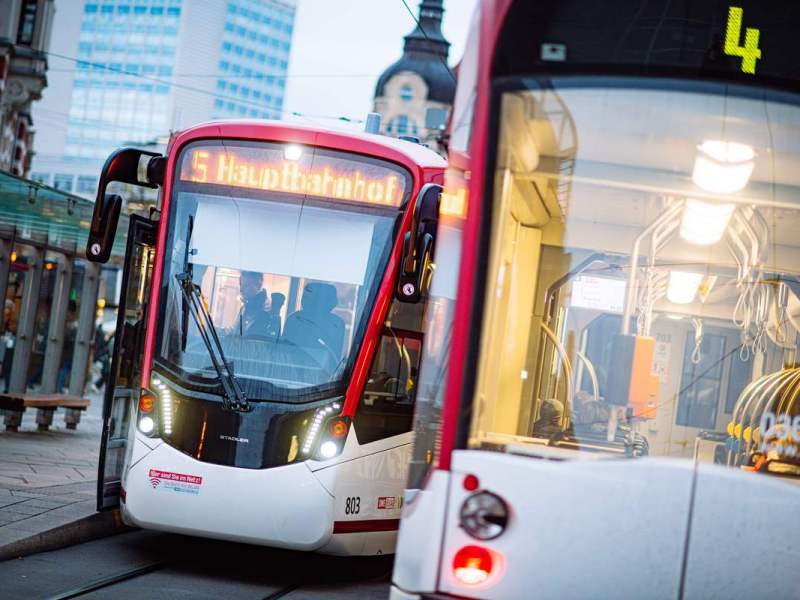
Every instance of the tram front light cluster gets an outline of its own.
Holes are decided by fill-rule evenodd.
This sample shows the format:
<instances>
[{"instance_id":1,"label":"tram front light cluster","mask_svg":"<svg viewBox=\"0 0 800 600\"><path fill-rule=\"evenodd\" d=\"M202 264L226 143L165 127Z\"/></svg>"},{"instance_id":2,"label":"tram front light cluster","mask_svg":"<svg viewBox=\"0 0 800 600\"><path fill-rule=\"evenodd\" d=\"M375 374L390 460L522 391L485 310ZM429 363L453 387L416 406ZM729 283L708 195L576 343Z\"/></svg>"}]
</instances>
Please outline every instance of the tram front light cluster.
<instances>
[{"instance_id":1,"label":"tram front light cluster","mask_svg":"<svg viewBox=\"0 0 800 600\"><path fill-rule=\"evenodd\" d=\"M304 456L316 455L319 459L326 460L334 457L341 452L349 429L349 419L335 414L342 406L338 401L316 410L307 431L301 449Z\"/></svg>"},{"instance_id":2,"label":"tram front light cluster","mask_svg":"<svg viewBox=\"0 0 800 600\"><path fill-rule=\"evenodd\" d=\"M157 425L156 405L157 407L156 396L149 390L143 388L140 392L138 403L138 416L137 425L140 432L146 435L151 436L156 433Z\"/></svg>"},{"instance_id":3,"label":"tram front light cluster","mask_svg":"<svg viewBox=\"0 0 800 600\"><path fill-rule=\"evenodd\" d=\"M479 491L468 496L463 503L460 510L460 524L466 533L477 539L484 540L489 540L497 538L504 532L509 520L509 510L504 500L495 494L485 491Z\"/></svg>"}]
</instances>

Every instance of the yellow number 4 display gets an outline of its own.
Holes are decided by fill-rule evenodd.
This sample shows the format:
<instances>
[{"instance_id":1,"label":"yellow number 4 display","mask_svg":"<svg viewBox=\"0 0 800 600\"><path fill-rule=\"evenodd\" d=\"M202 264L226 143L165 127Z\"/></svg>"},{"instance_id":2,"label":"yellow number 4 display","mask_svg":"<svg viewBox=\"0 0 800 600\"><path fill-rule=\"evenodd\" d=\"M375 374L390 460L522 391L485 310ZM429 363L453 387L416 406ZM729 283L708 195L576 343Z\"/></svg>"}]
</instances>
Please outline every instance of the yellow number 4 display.
<instances>
[{"instance_id":1,"label":"yellow number 4 display","mask_svg":"<svg viewBox=\"0 0 800 600\"><path fill-rule=\"evenodd\" d=\"M727 27L724 49L725 54L736 57L742 57L741 71L745 73L755 74L757 60L761 58L761 51L759 47L760 30L755 28L746 28L745 33L744 46L739 45L740 41L743 17L743 9L739 7L729 7Z\"/></svg>"}]
</instances>

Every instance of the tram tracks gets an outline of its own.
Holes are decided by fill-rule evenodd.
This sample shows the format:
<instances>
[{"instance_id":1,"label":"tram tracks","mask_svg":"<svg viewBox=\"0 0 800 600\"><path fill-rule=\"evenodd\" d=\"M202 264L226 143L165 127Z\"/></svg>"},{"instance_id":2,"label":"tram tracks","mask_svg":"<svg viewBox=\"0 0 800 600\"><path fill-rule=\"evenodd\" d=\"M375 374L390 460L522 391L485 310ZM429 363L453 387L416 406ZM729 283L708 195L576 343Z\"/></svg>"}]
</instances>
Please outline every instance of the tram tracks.
<instances>
[{"instance_id":1,"label":"tram tracks","mask_svg":"<svg viewBox=\"0 0 800 600\"><path fill-rule=\"evenodd\" d=\"M87 595L131 580L163 569L176 564L176 561L166 560L155 562L100 578L84 584L71 588L48 597L48 600L69 600L82 597ZM262 600L278 600L303 587L300 582L293 582L263 597Z\"/></svg>"}]
</instances>

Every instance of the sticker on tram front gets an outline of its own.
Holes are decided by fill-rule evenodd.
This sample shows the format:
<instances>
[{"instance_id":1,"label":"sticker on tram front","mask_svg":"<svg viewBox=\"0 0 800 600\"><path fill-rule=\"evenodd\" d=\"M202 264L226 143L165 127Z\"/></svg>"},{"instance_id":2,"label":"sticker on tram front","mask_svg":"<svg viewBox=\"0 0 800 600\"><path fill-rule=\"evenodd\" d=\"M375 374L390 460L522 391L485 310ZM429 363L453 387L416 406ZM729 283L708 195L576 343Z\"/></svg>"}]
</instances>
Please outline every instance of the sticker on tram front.
<instances>
[{"instance_id":1,"label":"sticker on tram front","mask_svg":"<svg viewBox=\"0 0 800 600\"><path fill-rule=\"evenodd\" d=\"M377 510L390 510L399 509L402 507L403 497L401 496L399 497L378 497L377 502Z\"/></svg>"},{"instance_id":2,"label":"sticker on tram front","mask_svg":"<svg viewBox=\"0 0 800 600\"><path fill-rule=\"evenodd\" d=\"M202 477L198 476L178 473L158 470L159 469L150 469L148 475L152 488L157 490L195 495L199 494L200 488L202 484Z\"/></svg>"}]
</instances>

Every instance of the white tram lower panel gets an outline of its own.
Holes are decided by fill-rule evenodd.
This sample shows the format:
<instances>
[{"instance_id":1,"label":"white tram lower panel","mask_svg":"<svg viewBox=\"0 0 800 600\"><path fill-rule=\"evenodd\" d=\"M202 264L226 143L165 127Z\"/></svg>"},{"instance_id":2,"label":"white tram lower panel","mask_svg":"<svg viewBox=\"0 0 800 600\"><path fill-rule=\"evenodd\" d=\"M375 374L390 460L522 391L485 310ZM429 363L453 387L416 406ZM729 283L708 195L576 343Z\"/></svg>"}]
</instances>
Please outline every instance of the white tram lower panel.
<instances>
[{"instance_id":1,"label":"white tram lower panel","mask_svg":"<svg viewBox=\"0 0 800 600\"><path fill-rule=\"evenodd\" d=\"M199 461L158 440L134 438L129 464L122 481L125 498L121 504L123 520L128 524L144 528L271 546L344 555L384 554L393 552L410 449L410 433L360 447L351 430L341 456L328 462L309 461L267 469L242 469Z\"/></svg>"}]
</instances>

